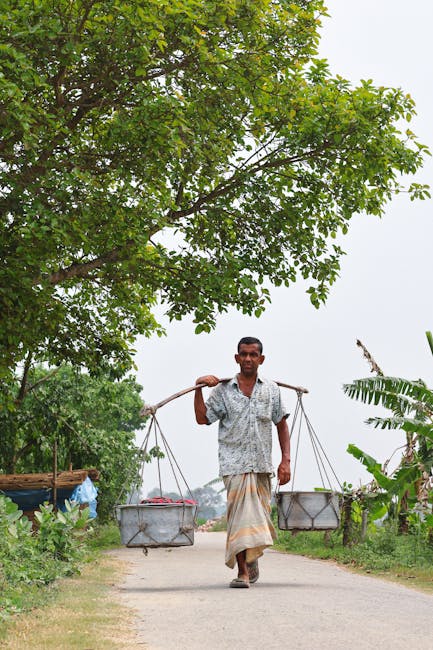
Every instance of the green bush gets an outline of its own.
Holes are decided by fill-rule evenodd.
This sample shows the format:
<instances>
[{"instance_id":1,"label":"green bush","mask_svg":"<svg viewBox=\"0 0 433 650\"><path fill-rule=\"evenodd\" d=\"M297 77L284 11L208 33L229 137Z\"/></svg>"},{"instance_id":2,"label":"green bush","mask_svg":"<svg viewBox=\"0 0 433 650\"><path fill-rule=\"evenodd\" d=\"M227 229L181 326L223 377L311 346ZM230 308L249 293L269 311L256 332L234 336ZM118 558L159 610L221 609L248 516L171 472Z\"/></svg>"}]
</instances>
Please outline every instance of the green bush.
<instances>
[{"instance_id":1,"label":"green bush","mask_svg":"<svg viewBox=\"0 0 433 650\"><path fill-rule=\"evenodd\" d=\"M345 564L350 564L369 571L386 571L401 568L417 568L421 569L431 567L433 563L433 549L424 535L419 534L399 535L394 522L388 522L379 528L371 527L365 541L349 546L343 546L342 539L342 532L338 530L326 535L322 532L314 531L299 532L294 534L289 531L278 531L275 546L279 549L292 553L323 559L332 559Z\"/></svg>"},{"instance_id":2,"label":"green bush","mask_svg":"<svg viewBox=\"0 0 433 650\"><path fill-rule=\"evenodd\" d=\"M41 506L40 512L35 513L38 526L33 532L31 523L14 502L7 497L0 495L0 618L9 612L20 611L28 606L26 594L34 595L35 588L51 583L59 577L71 574L78 571L79 563L85 556L84 536L89 523L89 509L80 510L79 505L65 502L66 512L54 511L53 506L48 504Z\"/></svg>"},{"instance_id":3,"label":"green bush","mask_svg":"<svg viewBox=\"0 0 433 650\"><path fill-rule=\"evenodd\" d=\"M119 527L116 521L113 520L102 523L97 521L93 527L92 532L87 541L88 547L97 550L102 550L119 547L121 544L120 532Z\"/></svg>"}]
</instances>

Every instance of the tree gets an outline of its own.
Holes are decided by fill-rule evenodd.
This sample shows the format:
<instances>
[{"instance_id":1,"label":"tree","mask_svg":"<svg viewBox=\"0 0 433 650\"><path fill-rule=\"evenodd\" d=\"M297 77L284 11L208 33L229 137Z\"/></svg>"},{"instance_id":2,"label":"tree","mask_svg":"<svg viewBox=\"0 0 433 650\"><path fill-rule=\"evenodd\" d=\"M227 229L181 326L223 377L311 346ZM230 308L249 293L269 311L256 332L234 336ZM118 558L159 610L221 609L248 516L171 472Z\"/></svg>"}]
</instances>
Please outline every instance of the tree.
<instances>
[{"instance_id":1,"label":"tree","mask_svg":"<svg viewBox=\"0 0 433 650\"><path fill-rule=\"evenodd\" d=\"M38 367L29 373L24 391L19 382L9 383L9 391L17 398L13 401L9 395L3 396L0 411L0 472L12 473L41 472L52 471L54 439L58 444L58 470L67 470L71 464L75 469L95 467L101 471L98 500L98 514L103 518L109 516L122 488L126 490L135 483L140 461L135 443L135 432L144 426L144 420L138 415L142 402L140 395L141 388L131 377L117 382L100 376L94 377L65 365L54 372Z\"/></svg>"},{"instance_id":2,"label":"tree","mask_svg":"<svg viewBox=\"0 0 433 650\"><path fill-rule=\"evenodd\" d=\"M206 484L205 486L192 489L189 495L186 491L182 496L176 492L163 492L162 496L170 498L174 501L183 498L190 498L190 496L198 503L197 514L197 518L207 520L212 519L219 515L224 508L223 500L221 493L217 491L212 487ZM150 498L161 496L161 491L159 487L155 487L148 493L147 497Z\"/></svg>"},{"instance_id":3,"label":"tree","mask_svg":"<svg viewBox=\"0 0 433 650\"><path fill-rule=\"evenodd\" d=\"M94 368L115 364L121 374L131 366L130 346L137 335L162 332L151 312L157 299L165 303L170 319L193 314L197 332L211 330L217 314L232 305L246 313L260 315L269 299L268 285L292 284L299 277L312 281L308 292L315 307L322 303L338 274L342 249L334 240L338 233L346 233L353 213L381 214L387 201L401 189L400 176L417 172L426 149L410 130L399 130L415 113L413 98L399 89L376 87L368 80L355 87L340 76L332 76L325 61L317 58L320 18L326 14L321 0L165 0L49 1L4 0L1 11L0 90L0 245L4 256L0 264L0 372L4 378L29 355L53 364L66 361ZM408 188L413 199L428 196L427 188L415 183Z\"/></svg>"}]
</instances>

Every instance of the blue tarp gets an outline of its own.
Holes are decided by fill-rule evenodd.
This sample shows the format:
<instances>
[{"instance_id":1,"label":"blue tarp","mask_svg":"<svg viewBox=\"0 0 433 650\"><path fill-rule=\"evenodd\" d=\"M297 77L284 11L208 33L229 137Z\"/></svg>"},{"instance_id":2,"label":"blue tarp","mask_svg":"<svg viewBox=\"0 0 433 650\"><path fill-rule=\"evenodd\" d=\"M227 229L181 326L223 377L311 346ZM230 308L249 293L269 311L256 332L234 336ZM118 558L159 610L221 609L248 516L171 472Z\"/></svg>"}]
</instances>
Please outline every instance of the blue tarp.
<instances>
[{"instance_id":1,"label":"blue tarp","mask_svg":"<svg viewBox=\"0 0 433 650\"><path fill-rule=\"evenodd\" d=\"M89 507L90 511L90 518L95 518L97 515L97 495L98 491L91 479L88 476L83 482L83 483L75 487L70 499L79 503L87 503Z\"/></svg>"}]
</instances>

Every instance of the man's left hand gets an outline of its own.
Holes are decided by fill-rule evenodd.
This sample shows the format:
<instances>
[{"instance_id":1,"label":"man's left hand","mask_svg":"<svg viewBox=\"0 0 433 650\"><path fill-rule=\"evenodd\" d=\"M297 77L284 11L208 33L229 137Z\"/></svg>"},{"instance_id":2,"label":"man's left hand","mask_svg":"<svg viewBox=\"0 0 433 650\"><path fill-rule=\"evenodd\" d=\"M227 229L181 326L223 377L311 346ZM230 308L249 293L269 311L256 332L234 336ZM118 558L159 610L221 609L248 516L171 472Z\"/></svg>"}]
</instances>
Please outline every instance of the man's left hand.
<instances>
[{"instance_id":1,"label":"man's left hand","mask_svg":"<svg viewBox=\"0 0 433 650\"><path fill-rule=\"evenodd\" d=\"M283 485L289 482L291 477L290 462L289 460L282 460L278 468L277 477L278 475L278 480L281 485Z\"/></svg>"}]
</instances>

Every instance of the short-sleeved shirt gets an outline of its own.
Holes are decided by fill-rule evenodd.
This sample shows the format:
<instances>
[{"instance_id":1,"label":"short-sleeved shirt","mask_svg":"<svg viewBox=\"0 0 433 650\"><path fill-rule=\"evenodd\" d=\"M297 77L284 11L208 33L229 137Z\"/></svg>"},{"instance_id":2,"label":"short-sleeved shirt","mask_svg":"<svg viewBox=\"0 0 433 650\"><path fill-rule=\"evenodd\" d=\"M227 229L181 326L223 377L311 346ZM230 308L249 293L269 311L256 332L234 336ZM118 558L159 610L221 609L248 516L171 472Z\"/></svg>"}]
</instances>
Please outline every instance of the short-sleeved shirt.
<instances>
[{"instance_id":1,"label":"short-sleeved shirt","mask_svg":"<svg viewBox=\"0 0 433 650\"><path fill-rule=\"evenodd\" d=\"M273 474L272 457L272 423L277 424L288 415L281 399L280 389L275 382L258 377L250 398L245 396L239 388L238 379L235 377L230 380L217 385L213 390L206 403L206 415L209 425L219 420L219 463L221 476L253 472Z\"/></svg>"}]
</instances>

